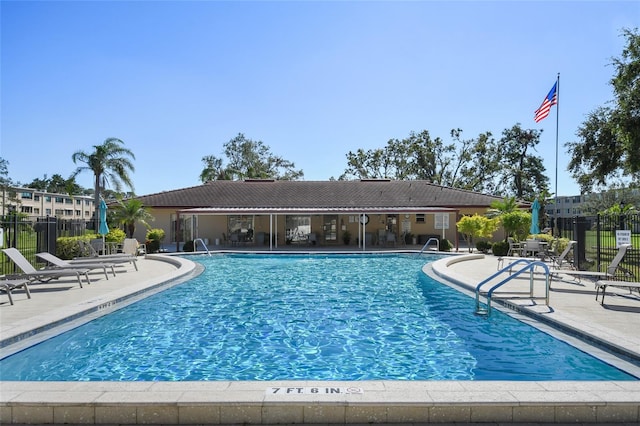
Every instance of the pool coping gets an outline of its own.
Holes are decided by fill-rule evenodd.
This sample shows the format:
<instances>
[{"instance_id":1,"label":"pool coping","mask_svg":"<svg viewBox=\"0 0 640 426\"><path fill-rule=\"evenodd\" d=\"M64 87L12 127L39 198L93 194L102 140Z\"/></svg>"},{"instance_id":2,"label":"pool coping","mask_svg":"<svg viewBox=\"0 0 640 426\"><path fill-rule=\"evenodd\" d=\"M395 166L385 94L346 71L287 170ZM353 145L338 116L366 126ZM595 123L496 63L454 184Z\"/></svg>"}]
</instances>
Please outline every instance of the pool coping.
<instances>
[{"instance_id":1,"label":"pool coping","mask_svg":"<svg viewBox=\"0 0 640 426\"><path fill-rule=\"evenodd\" d=\"M640 423L640 381L593 381L584 382L548 381L377 381L333 382L312 381L238 382L229 381L209 382L8 382L0 382L0 424L59 424L64 423L87 424L254 424L296 423L319 424L468 422L597 423ZM435 261L433 270L442 272L440 263L452 258ZM273 394L273 387L285 389L284 393ZM348 388L359 388L362 393L348 393ZM466 256L460 256L455 261L464 261ZM174 277L183 276L186 271L181 271ZM336 388L335 393L321 391Z\"/></svg>"}]
</instances>

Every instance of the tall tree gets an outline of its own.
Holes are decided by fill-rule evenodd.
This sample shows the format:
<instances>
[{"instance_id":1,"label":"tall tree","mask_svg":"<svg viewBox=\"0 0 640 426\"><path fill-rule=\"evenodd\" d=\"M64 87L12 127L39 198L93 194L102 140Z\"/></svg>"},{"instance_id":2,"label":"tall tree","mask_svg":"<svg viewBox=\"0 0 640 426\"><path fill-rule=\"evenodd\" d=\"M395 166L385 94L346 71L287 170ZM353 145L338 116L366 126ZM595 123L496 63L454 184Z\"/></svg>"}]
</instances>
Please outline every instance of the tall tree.
<instances>
[{"instance_id":1,"label":"tall tree","mask_svg":"<svg viewBox=\"0 0 640 426\"><path fill-rule=\"evenodd\" d=\"M501 160L501 169L502 181L507 184L506 192L513 195L519 199L534 200L538 194L549 189L549 179L546 175L546 170L544 166L542 157L535 155L530 151L534 151L540 140L541 131L533 129L523 130L519 123L509 129L505 129L499 143L502 151Z\"/></svg>"},{"instance_id":2,"label":"tall tree","mask_svg":"<svg viewBox=\"0 0 640 426\"><path fill-rule=\"evenodd\" d=\"M577 130L578 141L565 143L566 151L572 155L568 169L579 184L583 193L590 192L597 186L603 187L612 178L624 177L627 182L636 186L640 184L640 34L637 29L623 29L621 35L626 38L627 43L620 56L611 60L616 72L610 82L614 90L614 99L611 107L600 107L588 114L586 120Z\"/></svg>"},{"instance_id":3,"label":"tall tree","mask_svg":"<svg viewBox=\"0 0 640 426\"><path fill-rule=\"evenodd\" d=\"M390 139L384 148L368 150L359 149L355 152L350 151L347 155L347 167L339 179L382 179L411 180L415 179L426 180L440 184L447 178L446 173L452 160L452 155L455 151L455 146L451 144L445 145L440 138L432 139L428 131L425 130L419 133L411 132L407 138L401 140L397 139Z\"/></svg>"},{"instance_id":4,"label":"tall tree","mask_svg":"<svg viewBox=\"0 0 640 426\"><path fill-rule=\"evenodd\" d=\"M7 211L11 211L10 206L16 206L20 204L20 200L18 199L15 191L10 189L15 184L9 176L8 165L9 167L9 162L1 157L0 158L0 187L2 199L2 211L1 213L3 217L7 212Z\"/></svg>"},{"instance_id":5,"label":"tall tree","mask_svg":"<svg viewBox=\"0 0 640 426\"><path fill-rule=\"evenodd\" d=\"M427 130L417 133L411 132L407 138L401 140L395 139L389 140L384 148L350 151L347 155L347 167L339 179L352 179L384 178L400 180L410 180L415 179L426 180L440 185L491 194L515 194L533 199L532 194L544 190L549 179L545 177L541 158L532 155L529 151L539 140L539 135L533 131L524 131L517 125L505 131L501 140L497 142L491 132L482 133L477 138L462 139L462 129L453 129L450 133L453 142L447 144L439 138L432 139ZM506 143L518 151L510 152L502 146Z\"/></svg>"},{"instance_id":6,"label":"tall tree","mask_svg":"<svg viewBox=\"0 0 640 426\"><path fill-rule=\"evenodd\" d=\"M465 160L461 166L460 175L455 186L459 188L481 193L498 195L502 193L502 182L499 178L499 173L501 169L500 158L501 152L498 144L491 132L486 132L481 134L475 139L470 140L464 145L468 148L461 153L465 156Z\"/></svg>"},{"instance_id":7,"label":"tall tree","mask_svg":"<svg viewBox=\"0 0 640 426\"><path fill-rule=\"evenodd\" d=\"M236 137L224 144L224 152L228 163L224 165L224 159L211 155L201 158L205 166L200 175L200 181L205 182L215 180L267 179L288 180L296 180L303 177L303 171L295 169L294 163L272 153L269 147L261 141L254 141L247 138L240 132Z\"/></svg>"},{"instance_id":8,"label":"tall tree","mask_svg":"<svg viewBox=\"0 0 640 426\"><path fill-rule=\"evenodd\" d=\"M46 174L41 178L36 178L30 183L26 185L26 187L52 193L58 193L62 194L66 193L70 195L77 195L82 194L83 188L76 184L74 176L68 179L64 179L60 174L55 174L49 178Z\"/></svg>"},{"instance_id":9,"label":"tall tree","mask_svg":"<svg viewBox=\"0 0 640 426\"><path fill-rule=\"evenodd\" d=\"M121 191L122 183L133 190L133 184L129 173L136 171L131 160L135 160L135 156L132 151L124 147L124 142L116 138L107 138L102 144L93 146L94 150L89 153L82 151L77 151L72 155L72 159L75 165L79 162L85 164L85 166L79 166L73 173L71 178L75 178L80 173L84 171L91 171L94 176L94 200L96 211L100 201L100 196L102 192L108 184L112 184L117 191ZM96 213L95 217L96 229L98 229L98 216Z\"/></svg>"}]
</instances>

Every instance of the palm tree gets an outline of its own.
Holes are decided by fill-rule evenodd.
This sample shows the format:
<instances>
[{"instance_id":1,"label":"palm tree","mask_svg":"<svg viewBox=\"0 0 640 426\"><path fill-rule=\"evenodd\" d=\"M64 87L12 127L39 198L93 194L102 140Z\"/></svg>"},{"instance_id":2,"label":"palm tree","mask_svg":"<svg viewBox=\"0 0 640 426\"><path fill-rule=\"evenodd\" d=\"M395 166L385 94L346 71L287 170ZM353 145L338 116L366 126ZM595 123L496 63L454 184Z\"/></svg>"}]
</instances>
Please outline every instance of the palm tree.
<instances>
[{"instance_id":1,"label":"palm tree","mask_svg":"<svg viewBox=\"0 0 640 426\"><path fill-rule=\"evenodd\" d=\"M505 231L505 241L516 232L519 226L521 219L518 209L518 204L515 197L507 197L502 200L493 201L490 205L490 207L485 214L485 216L491 219L499 219Z\"/></svg>"},{"instance_id":2,"label":"palm tree","mask_svg":"<svg viewBox=\"0 0 640 426\"><path fill-rule=\"evenodd\" d=\"M502 216L504 214L512 212L518 210L518 204L515 197L506 197L502 200L498 200L494 201L490 204L490 207L484 215L490 218L494 218Z\"/></svg>"},{"instance_id":3,"label":"palm tree","mask_svg":"<svg viewBox=\"0 0 640 426\"><path fill-rule=\"evenodd\" d=\"M71 177L74 178L83 171L90 170L94 175L94 201L96 208L99 205L101 193L110 182L117 191L121 191L122 183L133 190L133 185L129 173L136 171L130 159L135 160L135 156L129 149L125 148L122 140L115 138L108 138L100 145L93 146L94 151L90 153L82 151L77 151L71 156L74 163L80 162L87 165L76 168ZM96 230L98 225L98 215L95 214Z\"/></svg>"},{"instance_id":4,"label":"palm tree","mask_svg":"<svg viewBox=\"0 0 640 426\"><path fill-rule=\"evenodd\" d=\"M132 238L135 231L135 226L136 222L141 222L148 230L150 227L148 221L156 220L147 210L140 200L134 199L130 199L124 202L119 200L118 201L121 207L116 213L115 216L120 224L125 225L125 230L128 238Z\"/></svg>"}]
</instances>

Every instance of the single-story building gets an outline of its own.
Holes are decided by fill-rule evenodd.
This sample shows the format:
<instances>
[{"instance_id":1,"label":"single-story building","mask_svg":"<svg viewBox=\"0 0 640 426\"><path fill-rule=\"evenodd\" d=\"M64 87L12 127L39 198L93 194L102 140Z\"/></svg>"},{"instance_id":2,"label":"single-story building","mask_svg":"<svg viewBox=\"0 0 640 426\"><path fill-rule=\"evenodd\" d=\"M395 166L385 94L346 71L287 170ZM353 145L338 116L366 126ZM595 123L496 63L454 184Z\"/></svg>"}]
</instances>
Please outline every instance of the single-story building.
<instances>
[{"instance_id":1,"label":"single-story building","mask_svg":"<svg viewBox=\"0 0 640 426\"><path fill-rule=\"evenodd\" d=\"M292 181L251 179L242 181L213 181L197 186L137 197L155 218L150 226L165 230L164 247L180 250L184 242L200 238L211 249L216 246L251 245L274 249L294 244L342 245L346 244L360 247L397 245L406 243L423 245L432 238L447 239L457 248L459 241L456 223L462 215L486 212L492 202L503 198L437 185L426 181L366 180L336 181ZM141 241L145 241L146 229L137 225L134 237Z\"/></svg>"}]
</instances>

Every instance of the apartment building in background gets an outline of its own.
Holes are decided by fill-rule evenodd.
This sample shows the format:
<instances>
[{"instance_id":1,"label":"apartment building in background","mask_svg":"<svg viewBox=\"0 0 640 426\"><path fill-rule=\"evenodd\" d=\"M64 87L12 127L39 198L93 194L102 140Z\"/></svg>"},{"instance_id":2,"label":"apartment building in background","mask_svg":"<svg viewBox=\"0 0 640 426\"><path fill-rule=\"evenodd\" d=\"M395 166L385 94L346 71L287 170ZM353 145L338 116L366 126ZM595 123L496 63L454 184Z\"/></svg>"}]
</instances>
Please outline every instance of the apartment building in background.
<instances>
[{"instance_id":1,"label":"apartment building in background","mask_svg":"<svg viewBox=\"0 0 640 426\"><path fill-rule=\"evenodd\" d=\"M559 218L570 218L583 215L583 207L589 194L585 195L565 196L557 196L557 206L554 198L547 200L546 210L547 217L552 218L556 217Z\"/></svg>"},{"instance_id":2,"label":"apartment building in background","mask_svg":"<svg viewBox=\"0 0 640 426\"><path fill-rule=\"evenodd\" d=\"M93 196L81 195L77 195L71 196L67 194L51 193L30 188L14 187L3 188L0 200L0 212L5 215L12 211L17 211L28 216L53 216L59 219L75 219L90 220L94 214L95 208Z\"/></svg>"}]
</instances>

